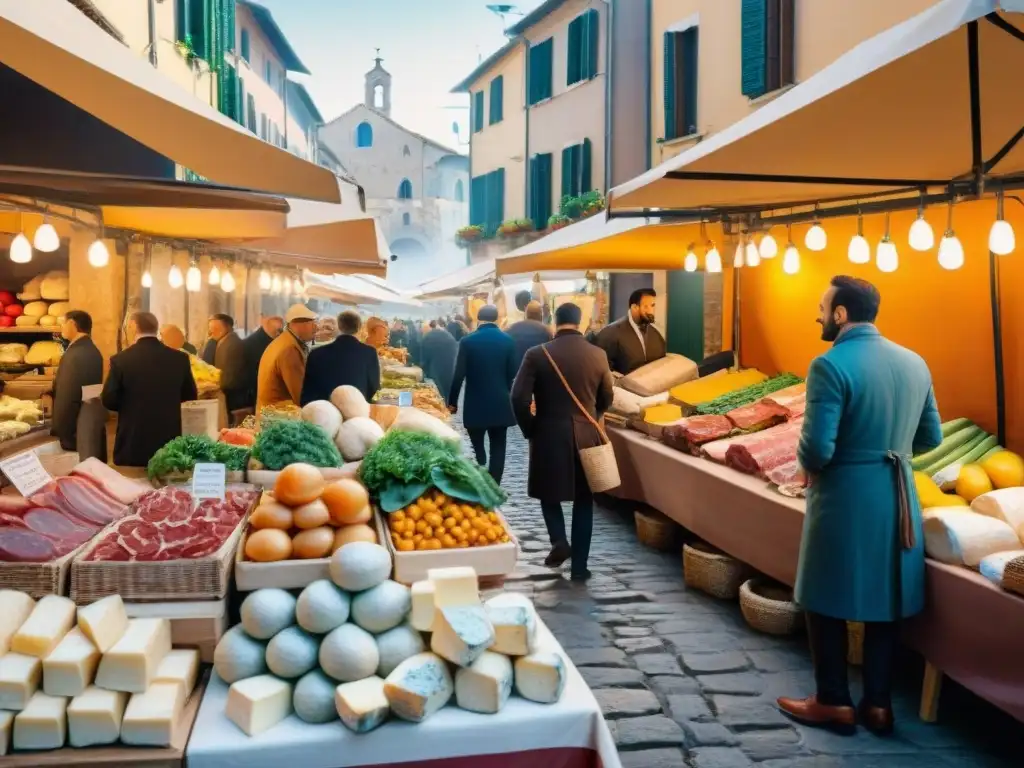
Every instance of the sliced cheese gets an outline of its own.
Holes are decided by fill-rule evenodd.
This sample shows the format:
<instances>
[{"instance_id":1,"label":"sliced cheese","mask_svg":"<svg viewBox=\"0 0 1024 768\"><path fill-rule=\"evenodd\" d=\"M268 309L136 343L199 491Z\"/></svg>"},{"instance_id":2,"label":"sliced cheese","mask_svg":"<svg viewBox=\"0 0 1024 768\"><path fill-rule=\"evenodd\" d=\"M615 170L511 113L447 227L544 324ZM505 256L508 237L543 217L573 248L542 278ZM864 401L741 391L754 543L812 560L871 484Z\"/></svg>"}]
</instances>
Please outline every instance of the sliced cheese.
<instances>
[{"instance_id":1,"label":"sliced cheese","mask_svg":"<svg viewBox=\"0 0 1024 768\"><path fill-rule=\"evenodd\" d=\"M132 693L143 693L149 688L155 676L158 666L171 649L171 633L169 619L138 618L129 620L128 629L120 640L102 657L96 677L96 684L104 688Z\"/></svg>"},{"instance_id":2,"label":"sliced cheese","mask_svg":"<svg viewBox=\"0 0 1024 768\"><path fill-rule=\"evenodd\" d=\"M197 649L173 649L164 658L157 669L153 682L169 682L181 684L183 689L186 700L195 686L200 662L199 653Z\"/></svg>"},{"instance_id":3,"label":"sliced cheese","mask_svg":"<svg viewBox=\"0 0 1024 768\"><path fill-rule=\"evenodd\" d=\"M428 580L434 584L435 600L435 606L439 609L447 607L471 605L479 605L480 601L477 577L474 568L467 566L428 569L427 574Z\"/></svg>"},{"instance_id":4,"label":"sliced cheese","mask_svg":"<svg viewBox=\"0 0 1024 768\"><path fill-rule=\"evenodd\" d=\"M77 613L78 626L93 643L101 653L105 653L119 641L127 629L129 620L121 597L115 593L87 606L79 607Z\"/></svg>"},{"instance_id":5,"label":"sliced cheese","mask_svg":"<svg viewBox=\"0 0 1024 768\"><path fill-rule=\"evenodd\" d=\"M132 694L124 713L121 725L120 737L122 742L132 745L165 747L171 744L173 733L186 700L186 695L181 682L160 682L151 684L145 692Z\"/></svg>"},{"instance_id":6,"label":"sliced cheese","mask_svg":"<svg viewBox=\"0 0 1024 768\"><path fill-rule=\"evenodd\" d=\"M25 593L15 590L0 590L0 655L8 652L14 635L32 612L35 605L35 600Z\"/></svg>"},{"instance_id":7,"label":"sliced cheese","mask_svg":"<svg viewBox=\"0 0 1024 768\"><path fill-rule=\"evenodd\" d=\"M496 714L508 699L513 687L513 664L507 656L489 651L486 651L468 667L457 670L455 680L455 691L457 706L468 711L487 714Z\"/></svg>"},{"instance_id":8,"label":"sliced cheese","mask_svg":"<svg viewBox=\"0 0 1024 768\"><path fill-rule=\"evenodd\" d=\"M553 652L539 652L518 658L514 661L514 682L516 692L522 697L535 702L548 704L558 702L564 689L567 674L565 661L560 654Z\"/></svg>"},{"instance_id":9,"label":"sliced cheese","mask_svg":"<svg viewBox=\"0 0 1024 768\"><path fill-rule=\"evenodd\" d=\"M494 629L495 639L489 650L511 656L525 656L536 650L536 640L537 624L535 612L532 606L495 606L488 603L485 608L488 617Z\"/></svg>"},{"instance_id":10,"label":"sliced cheese","mask_svg":"<svg viewBox=\"0 0 1024 768\"><path fill-rule=\"evenodd\" d=\"M122 720L128 700L129 694L124 692L110 691L95 686L91 686L73 698L67 708L68 730L68 743L75 748L112 744L119 740Z\"/></svg>"},{"instance_id":11,"label":"sliced cheese","mask_svg":"<svg viewBox=\"0 0 1024 768\"><path fill-rule=\"evenodd\" d=\"M431 639L431 651L459 666L466 667L473 663L495 640L494 629L483 606L467 606L440 608Z\"/></svg>"},{"instance_id":12,"label":"sliced cheese","mask_svg":"<svg viewBox=\"0 0 1024 768\"><path fill-rule=\"evenodd\" d=\"M42 692L36 692L26 707L14 718L13 745L15 750L43 750L58 749L64 746L66 739L67 724L66 711L69 700L64 697L50 696Z\"/></svg>"},{"instance_id":13,"label":"sliced cheese","mask_svg":"<svg viewBox=\"0 0 1024 768\"><path fill-rule=\"evenodd\" d=\"M376 675L357 681L338 685L335 691L335 704L339 717L345 726L356 733L366 733L376 728L385 721L390 711L388 699L385 693L385 681Z\"/></svg>"},{"instance_id":14,"label":"sliced cheese","mask_svg":"<svg viewBox=\"0 0 1024 768\"><path fill-rule=\"evenodd\" d=\"M39 687L42 675L42 662L38 657L10 652L0 658L0 709L20 711L25 708Z\"/></svg>"},{"instance_id":15,"label":"sliced cheese","mask_svg":"<svg viewBox=\"0 0 1024 768\"><path fill-rule=\"evenodd\" d=\"M435 587L433 582L429 580L414 582L411 589L411 623L416 630L423 632L428 632L432 630L435 613Z\"/></svg>"},{"instance_id":16,"label":"sliced cheese","mask_svg":"<svg viewBox=\"0 0 1024 768\"><path fill-rule=\"evenodd\" d=\"M65 636L57 646L42 662L44 692L52 696L77 696L92 684L101 655L98 649L79 627L75 627Z\"/></svg>"},{"instance_id":17,"label":"sliced cheese","mask_svg":"<svg viewBox=\"0 0 1024 768\"><path fill-rule=\"evenodd\" d=\"M48 595L38 601L28 618L14 635L11 642L11 649L17 653L44 658L51 652L72 627L75 623L76 609L74 602L64 596Z\"/></svg>"},{"instance_id":18,"label":"sliced cheese","mask_svg":"<svg viewBox=\"0 0 1024 768\"><path fill-rule=\"evenodd\" d=\"M240 680L230 686L225 707L225 715L249 736L254 736L267 730L286 718L292 712L292 684L268 674Z\"/></svg>"},{"instance_id":19,"label":"sliced cheese","mask_svg":"<svg viewBox=\"0 0 1024 768\"><path fill-rule=\"evenodd\" d=\"M9 755L11 744L13 724L15 713L7 711L0 711L0 756Z\"/></svg>"},{"instance_id":20,"label":"sliced cheese","mask_svg":"<svg viewBox=\"0 0 1024 768\"><path fill-rule=\"evenodd\" d=\"M385 693L392 712L398 717L413 722L421 722L448 703L454 691L453 682L446 663L443 659L433 653L425 652L411 657L400 664L385 680Z\"/></svg>"}]
</instances>

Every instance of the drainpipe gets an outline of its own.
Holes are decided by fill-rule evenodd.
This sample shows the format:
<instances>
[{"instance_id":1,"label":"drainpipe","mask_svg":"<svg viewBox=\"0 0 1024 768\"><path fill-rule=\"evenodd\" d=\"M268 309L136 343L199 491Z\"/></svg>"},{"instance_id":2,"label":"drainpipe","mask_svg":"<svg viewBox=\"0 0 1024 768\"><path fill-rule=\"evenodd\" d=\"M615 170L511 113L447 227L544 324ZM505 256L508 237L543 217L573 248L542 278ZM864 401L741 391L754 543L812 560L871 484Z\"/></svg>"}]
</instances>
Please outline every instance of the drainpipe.
<instances>
[{"instance_id":1,"label":"drainpipe","mask_svg":"<svg viewBox=\"0 0 1024 768\"><path fill-rule=\"evenodd\" d=\"M613 88L613 36L614 12L615 4L614 0L605 0L607 8L605 45L606 49L606 76L604 122L605 159L604 178L604 190L606 194L612 187L613 137L612 110Z\"/></svg>"},{"instance_id":2,"label":"drainpipe","mask_svg":"<svg viewBox=\"0 0 1024 768\"><path fill-rule=\"evenodd\" d=\"M149 46L149 62L154 68L158 68L157 43L156 0L148 0L148 24Z\"/></svg>"},{"instance_id":3,"label":"drainpipe","mask_svg":"<svg viewBox=\"0 0 1024 768\"><path fill-rule=\"evenodd\" d=\"M530 71L529 60L530 46L529 41L524 34L521 39L524 48L525 82L525 127L524 150L524 208L525 218L530 216L530 180L530 155L529 151L530 145Z\"/></svg>"}]
</instances>

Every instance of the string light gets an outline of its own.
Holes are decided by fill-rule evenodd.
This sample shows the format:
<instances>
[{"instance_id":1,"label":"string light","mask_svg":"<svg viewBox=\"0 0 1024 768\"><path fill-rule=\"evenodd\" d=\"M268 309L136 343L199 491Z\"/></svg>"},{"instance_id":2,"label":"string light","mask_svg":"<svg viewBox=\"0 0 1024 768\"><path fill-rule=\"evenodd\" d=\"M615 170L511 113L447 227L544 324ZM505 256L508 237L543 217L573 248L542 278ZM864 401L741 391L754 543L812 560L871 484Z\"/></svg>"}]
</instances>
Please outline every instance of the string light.
<instances>
[{"instance_id":1,"label":"string light","mask_svg":"<svg viewBox=\"0 0 1024 768\"><path fill-rule=\"evenodd\" d=\"M799 252L792 240L791 235L791 227L787 225L787 239L788 243L783 258L783 270L786 274L793 275L798 273L800 268L800 257Z\"/></svg>"},{"instance_id":2,"label":"string light","mask_svg":"<svg viewBox=\"0 0 1024 768\"><path fill-rule=\"evenodd\" d=\"M47 221L44 216L44 221L37 229L33 238L33 243L35 250L46 253L54 252L58 250L60 246L60 238L54 226Z\"/></svg>"},{"instance_id":3,"label":"string light","mask_svg":"<svg viewBox=\"0 0 1024 768\"><path fill-rule=\"evenodd\" d=\"M101 268L106 266L109 262L110 254L102 238L97 238L89 247L87 254L89 264L95 268Z\"/></svg>"},{"instance_id":4,"label":"string light","mask_svg":"<svg viewBox=\"0 0 1024 768\"><path fill-rule=\"evenodd\" d=\"M898 253L895 244L892 242L890 234L890 218L888 213L886 213L884 234L876 249L876 265L879 270L885 273L895 272L899 265Z\"/></svg>"},{"instance_id":5,"label":"string light","mask_svg":"<svg viewBox=\"0 0 1024 768\"><path fill-rule=\"evenodd\" d=\"M871 260L870 246L863 234L863 216L858 211L857 228L857 233L852 237L848 247L848 258L851 263L858 264L868 264Z\"/></svg>"},{"instance_id":6,"label":"string light","mask_svg":"<svg viewBox=\"0 0 1024 768\"><path fill-rule=\"evenodd\" d=\"M272 280L268 271L264 269L260 272L258 283L260 290L267 291L271 289L272 285Z\"/></svg>"},{"instance_id":7,"label":"string light","mask_svg":"<svg viewBox=\"0 0 1024 768\"><path fill-rule=\"evenodd\" d=\"M909 244L912 249L916 251L922 252L930 250L934 245L935 240L933 231L931 226L924 217L924 202L922 193L922 198L918 210L917 217L910 227L909 234Z\"/></svg>"},{"instance_id":8,"label":"string light","mask_svg":"<svg viewBox=\"0 0 1024 768\"><path fill-rule=\"evenodd\" d=\"M217 286L221 284L222 278L221 272L216 263L214 263L208 276L208 283L212 286Z\"/></svg>"},{"instance_id":9,"label":"string light","mask_svg":"<svg viewBox=\"0 0 1024 768\"><path fill-rule=\"evenodd\" d=\"M759 247L759 254L761 258L768 259L774 258L778 252L778 247L777 243L769 231L762 238Z\"/></svg>"},{"instance_id":10,"label":"string light","mask_svg":"<svg viewBox=\"0 0 1024 768\"><path fill-rule=\"evenodd\" d=\"M684 261L684 270L691 273L696 272L699 265L698 258L694 250L695 246L692 242L688 247L688 249Z\"/></svg>"},{"instance_id":11,"label":"string light","mask_svg":"<svg viewBox=\"0 0 1024 768\"><path fill-rule=\"evenodd\" d=\"M302 280L298 276L293 279L293 293L298 296L304 292L304 286Z\"/></svg>"},{"instance_id":12,"label":"string light","mask_svg":"<svg viewBox=\"0 0 1024 768\"><path fill-rule=\"evenodd\" d=\"M938 252L938 262L941 268L948 270L956 270L962 267L965 261L963 248L953 229L953 200L951 199L948 205L947 222L947 227L940 242ZM991 249L991 236L990 232L990 251Z\"/></svg>"},{"instance_id":13,"label":"string light","mask_svg":"<svg viewBox=\"0 0 1024 768\"><path fill-rule=\"evenodd\" d=\"M184 279L181 270L176 264L172 264L168 276L168 283L171 288L176 289L181 288L184 283Z\"/></svg>"},{"instance_id":14,"label":"string light","mask_svg":"<svg viewBox=\"0 0 1024 768\"><path fill-rule=\"evenodd\" d=\"M1003 192L999 191L996 198L997 210L996 218L989 232L988 247L991 252L997 255L1007 255L1013 252L1015 248L1015 234L1011 224L1004 219L1004 199Z\"/></svg>"},{"instance_id":15,"label":"string light","mask_svg":"<svg viewBox=\"0 0 1024 768\"><path fill-rule=\"evenodd\" d=\"M236 287L236 283L232 273L232 270L229 265L224 271L220 281L220 286L223 291L227 293L234 291Z\"/></svg>"},{"instance_id":16,"label":"string light","mask_svg":"<svg viewBox=\"0 0 1024 768\"><path fill-rule=\"evenodd\" d=\"M815 220L805 235L805 245L810 251L817 252L823 251L827 245L827 235L819 220Z\"/></svg>"},{"instance_id":17,"label":"string light","mask_svg":"<svg viewBox=\"0 0 1024 768\"><path fill-rule=\"evenodd\" d=\"M185 275L185 285L187 292L196 293L200 291L202 284L202 276L198 267L194 254L188 269Z\"/></svg>"},{"instance_id":18,"label":"string light","mask_svg":"<svg viewBox=\"0 0 1024 768\"><path fill-rule=\"evenodd\" d=\"M734 254L733 265L734 270L742 267L744 262L744 245L742 236L740 236L737 241L737 246Z\"/></svg>"},{"instance_id":19,"label":"string light","mask_svg":"<svg viewBox=\"0 0 1024 768\"><path fill-rule=\"evenodd\" d=\"M745 262L747 267L757 267L760 263L761 258L757 246L754 244L752 236L748 238L745 250Z\"/></svg>"},{"instance_id":20,"label":"string light","mask_svg":"<svg viewBox=\"0 0 1024 768\"><path fill-rule=\"evenodd\" d=\"M9 250L9 258L14 263L23 264L31 262L32 258L32 245L24 233L19 233L12 241Z\"/></svg>"}]
</instances>

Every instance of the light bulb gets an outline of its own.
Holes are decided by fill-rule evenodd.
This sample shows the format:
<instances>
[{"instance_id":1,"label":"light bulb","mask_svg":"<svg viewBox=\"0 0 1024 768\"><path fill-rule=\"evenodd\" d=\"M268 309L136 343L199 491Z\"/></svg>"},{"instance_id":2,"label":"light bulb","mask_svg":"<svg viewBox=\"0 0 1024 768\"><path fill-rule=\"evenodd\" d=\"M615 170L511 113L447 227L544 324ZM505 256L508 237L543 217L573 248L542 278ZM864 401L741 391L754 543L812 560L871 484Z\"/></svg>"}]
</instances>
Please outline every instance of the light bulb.
<instances>
[{"instance_id":1,"label":"light bulb","mask_svg":"<svg viewBox=\"0 0 1024 768\"><path fill-rule=\"evenodd\" d=\"M168 276L168 283L170 287L176 289L181 288L184 283L184 279L180 269L176 264L171 266Z\"/></svg>"},{"instance_id":2,"label":"light bulb","mask_svg":"<svg viewBox=\"0 0 1024 768\"><path fill-rule=\"evenodd\" d=\"M88 263L95 268L101 268L106 266L109 262L109 252L105 244L102 239L96 239L90 246L87 253Z\"/></svg>"},{"instance_id":3,"label":"light bulb","mask_svg":"<svg viewBox=\"0 0 1024 768\"><path fill-rule=\"evenodd\" d=\"M188 269L185 276L185 282L186 290L194 293L200 291L202 283L202 276L198 267L193 264Z\"/></svg>"},{"instance_id":4,"label":"light bulb","mask_svg":"<svg viewBox=\"0 0 1024 768\"><path fill-rule=\"evenodd\" d=\"M759 265L761 259L758 248L755 245L752 239L747 242L745 250L746 264L747 267L755 267Z\"/></svg>"},{"instance_id":5,"label":"light bulb","mask_svg":"<svg viewBox=\"0 0 1024 768\"><path fill-rule=\"evenodd\" d=\"M778 247L774 238L767 232L762 239L759 246L759 253L761 257L767 259L774 258L778 252Z\"/></svg>"},{"instance_id":6,"label":"light bulb","mask_svg":"<svg viewBox=\"0 0 1024 768\"><path fill-rule=\"evenodd\" d=\"M909 231L909 244L912 249L920 252L927 251L934 247L935 238L931 225L923 218L923 214L919 213L917 218L912 224Z\"/></svg>"},{"instance_id":7,"label":"light bulb","mask_svg":"<svg viewBox=\"0 0 1024 768\"><path fill-rule=\"evenodd\" d=\"M712 245L705 258L705 270L709 273L720 273L722 270L722 263L720 255L717 249Z\"/></svg>"},{"instance_id":8,"label":"light bulb","mask_svg":"<svg viewBox=\"0 0 1024 768\"><path fill-rule=\"evenodd\" d=\"M856 234L851 239L848 249L848 257L850 262L856 264L868 264L871 260L870 246L866 238L860 234Z\"/></svg>"},{"instance_id":9,"label":"light bulb","mask_svg":"<svg viewBox=\"0 0 1024 768\"><path fill-rule=\"evenodd\" d=\"M215 286L220 285L222 278L221 273L219 269L216 264L214 264L208 276L208 282L211 286Z\"/></svg>"},{"instance_id":10,"label":"light bulb","mask_svg":"<svg viewBox=\"0 0 1024 768\"><path fill-rule=\"evenodd\" d=\"M783 259L783 271L787 274L792 275L797 274L800 268L800 257L799 252L795 245L790 243L785 251Z\"/></svg>"},{"instance_id":11,"label":"light bulb","mask_svg":"<svg viewBox=\"0 0 1024 768\"><path fill-rule=\"evenodd\" d=\"M989 250L996 255L1009 255L1015 248L1015 233L1010 223L1003 219L997 219L993 224L990 230L989 237Z\"/></svg>"},{"instance_id":12,"label":"light bulb","mask_svg":"<svg viewBox=\"0 0 1024 768\"><path fill-rule=\"evenodd\" d=\"M153 283L151 274L148 268L143 274L141 280L141 284L143 288L151 288Z\"/></svg>"},{"instance_id":13,"label":"light bulb","mask_svg":"<svg viewBox=\"0 0 1024 768\"><path fill-rule=\"evenodd\" d=\"M691 248L687 253L684 260L684 270L691 273L697 271L698 267L698 258L695 252Z\"/></svg>"},{"instance_id":14,"label":"light bulb","mask_svg":"<svg viewBox=\"0 0 1024 768\"><path fill-rule=\"evenodd\" d=\"M58 233L51 223L45 222L35 231L33 242L34 248L38 251L47 253L57 251L60 246L60 239Z\"/></svg>"},{"instance_id":15,"label":"light bulb","mask_svg":"<svg viewBox=\"0 0 1024 768\"><path fill-rule=\"evenodd\" d=\"M9 250L9 257L12 262L21 264L28 263L32 260L32 246L29 240L23 233L19 233L12 241Z\"/></svg>"},{"instance_id":16,"label":"light bulb","mask_svg":"<svg viewBox=\"0 0 1024 768\"><path fill-rule=\"evenodd\" d=\"M223 291L229 293L235 290L236 284L231 269L225 269L220 281L220 286Z\"/></svg>"},{"instance_id":17,"label":"light bulb","mask_svg":"<svg viewBox=\"0 0 1024 768\"><path fill-rule=\"evenodd\" d=\"M811 227L807 232L805 236L805 246L811 251L819 252L825 249L827 244L827 236L824 229L819 222L814 222Z\"/></svg>"},{"instance_id":18,"label":"light bulb","mask_svg":"<svg viewBox=\"0 0 1024 768\"><path fill-rule=\"evenodd\" d=\"M304 287L302 281L297 277L293 280L293 292L297 295L303 293Z\"/></svg>"},{"instance_id":19,"label":"light bulb","mask_svg":"<svg viewBox=\"0 0 1024 768\"><path fill-rule=\"evenodd\" d=\"M261 270L258 283L260 290L266 291L271 289L272 282L270 274L265 270Z\"/></svg>"},{"instance_id":20,"label":"light bulb","mask_svg":"<svg viewBox=\"0 0 1024 768\"><path fill-rule=\"evenodd\" d=\"M888 273L894 272L898 269L899 262L897 250L895 245L887 235L879 243L876 252L876 266L881 272Z\"/></svg>"},{"instance_id":21,"label":"light bulb","mask_svg":"<svg viewBox=\"0 0 1024 768\"><path fill-rule=\"evenodd\" d=\"M738 269L742 267L744 262L744 246L741 240L739 241L734 254L733 264L733 268Z\"/></svg>"},{"instance_id":22,"label":"light bulb","mask_svg":"<svg viewBox=\"0 0 1024 768\"><path fill-rule=\"evenodd\" d=\"M955 270L962 267L965 260L963 246L952 230L948 230L940 241L938 253L938 261L940 266L947 270Z\"/></svg>"},{"instance_id":23,"label":"light bulb","mask_svg":"<svg viewBox=\"0 0 1024 768\"><path fill-rule=\"evenodd\" d=\"M277 294L281 293L282 289L282 281L278 275L273 275L271 283L271 289L272 293Z\"/></svg>"}]
</instances>

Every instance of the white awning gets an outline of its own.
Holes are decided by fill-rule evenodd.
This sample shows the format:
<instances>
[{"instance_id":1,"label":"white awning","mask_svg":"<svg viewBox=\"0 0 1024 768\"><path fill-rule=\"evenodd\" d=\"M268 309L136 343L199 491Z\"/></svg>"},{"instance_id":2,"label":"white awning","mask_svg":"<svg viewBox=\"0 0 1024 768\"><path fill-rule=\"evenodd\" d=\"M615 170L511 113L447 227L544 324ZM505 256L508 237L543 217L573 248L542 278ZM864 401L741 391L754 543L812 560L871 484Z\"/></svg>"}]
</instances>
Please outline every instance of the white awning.
<instances>
[{"instance_id":1,"label":"white awning","mask_svg":"<svg viewBox=\"0 0 1024 768\"><path fill-rule=\"evenodd\" d=\"M494 259L486 259L429 281L421 285L418 290L417 297L421 300L439 299L462 296L472 292L476 289L492 284L495 276L495 264Z\"/></svg>"}]
</instances>

